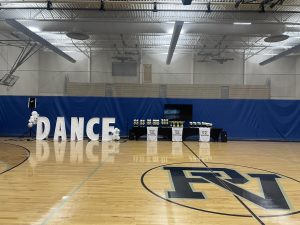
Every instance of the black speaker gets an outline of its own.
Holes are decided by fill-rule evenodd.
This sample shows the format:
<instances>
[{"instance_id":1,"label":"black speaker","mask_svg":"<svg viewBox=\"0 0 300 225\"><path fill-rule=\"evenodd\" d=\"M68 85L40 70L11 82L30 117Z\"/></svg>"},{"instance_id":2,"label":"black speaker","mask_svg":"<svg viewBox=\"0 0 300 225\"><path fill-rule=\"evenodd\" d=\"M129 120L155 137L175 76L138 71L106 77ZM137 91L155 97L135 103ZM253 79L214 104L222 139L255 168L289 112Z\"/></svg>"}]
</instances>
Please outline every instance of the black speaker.
<instances>
[{"instance_id":1,"label":"black speaker","mask_svg":"<svg viewBox=\"0 0 300 225\"><path fill-rule=\"evenodd\" d=\"M193 0L182 0L182 4L185 5L191 5L192 1Z\"/></svg>"},{"instance_id":2,"label":"black speaker","mask_svg":"<svg viewBox=\"0 0 300 225\"><path fill-rule=\"evenodd\" d=\"M221 131L221 142L227 142L227 132L225 131Z\"/></svg>"},{"instance_id":3,"label":"black speaker","mask_svg":"<svg viewBox=\"0 0 300 225\"><path fill-rule=\"evenodd\" d=\"M36 98L34 97L29 97L28 102L28 108L32 110L36 109Z\"/></svg>"}]
</instances>

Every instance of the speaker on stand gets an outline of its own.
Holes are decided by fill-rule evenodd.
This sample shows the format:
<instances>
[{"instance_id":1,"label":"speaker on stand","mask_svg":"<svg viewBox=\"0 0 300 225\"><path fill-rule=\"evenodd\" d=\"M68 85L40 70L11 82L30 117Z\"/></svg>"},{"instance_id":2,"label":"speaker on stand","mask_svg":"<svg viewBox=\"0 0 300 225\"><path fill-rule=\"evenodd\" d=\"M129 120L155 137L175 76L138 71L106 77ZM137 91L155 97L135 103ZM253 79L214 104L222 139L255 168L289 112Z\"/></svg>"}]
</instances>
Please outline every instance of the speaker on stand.
<instances>
[{"instance_id":1,"label":"speaker on stand","mask_svg":"<svg viewBox=\"0 0 300 225\"><path fill-rule=\"evenodd\" d=\"M221 130L221 142L227 142L227 133L224 129L222 132Z\"/></svg>"},{"instance_id":2,"label":"speaker on stand","mask_svg":"<svg viewBox=\"0 0 300 225\"><path fill-rule=\"evenodd\" d=\"M29 97L28 100L28 107L30 110L30 117L33 110L34 111L36 108L37 99L34 97ZM32 127L29 127L29 129L30 139L32 136Z\"/></svg>"},{"instance_id":3,"label":"speaker on stand","mask_svg":"<svg viewBox=\"0 0 300 225\"><path fill-rule=\"evenodd\" d=\"M28 100L28 107L31 111L31 112L36 109L36 98L34 97L29 97Z\"/></svg>"}]
</instances>

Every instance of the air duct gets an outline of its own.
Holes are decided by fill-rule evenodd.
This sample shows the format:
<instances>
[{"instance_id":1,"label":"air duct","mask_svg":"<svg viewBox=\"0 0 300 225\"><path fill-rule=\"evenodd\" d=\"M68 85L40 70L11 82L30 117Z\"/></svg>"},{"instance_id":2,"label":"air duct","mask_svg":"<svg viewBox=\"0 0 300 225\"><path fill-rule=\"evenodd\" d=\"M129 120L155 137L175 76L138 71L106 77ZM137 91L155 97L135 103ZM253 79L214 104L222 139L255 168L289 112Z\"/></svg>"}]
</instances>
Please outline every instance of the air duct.
<instances>
[{"instance_id":1,"label":"air duct","mask_svg":"<svg viewBox=\"0 0 300 225\"><path fill-rule=\"evenodd\" d=\"M171 41L168 52L166 63L168 66L171 63L172 57L176 47L182 27L184 23L183 21L176 21L174 25L174 27Z\"/></svg>"},{"instance_id":2,"label":"air duct","mask_svg":"<svg viewBox=\"0 0 300 225\"><path fill-rule=\"evenodd\" d=\"M6 23L13 27L17 30L21 32L33 40L39 43L43 46L51 50L64 58L69 61L73 63L74 63L77 61L71 57L53 45L41 37L30 30L26 27L20 23L13 19L6 19Z\"/></svg>"}]
</instances>

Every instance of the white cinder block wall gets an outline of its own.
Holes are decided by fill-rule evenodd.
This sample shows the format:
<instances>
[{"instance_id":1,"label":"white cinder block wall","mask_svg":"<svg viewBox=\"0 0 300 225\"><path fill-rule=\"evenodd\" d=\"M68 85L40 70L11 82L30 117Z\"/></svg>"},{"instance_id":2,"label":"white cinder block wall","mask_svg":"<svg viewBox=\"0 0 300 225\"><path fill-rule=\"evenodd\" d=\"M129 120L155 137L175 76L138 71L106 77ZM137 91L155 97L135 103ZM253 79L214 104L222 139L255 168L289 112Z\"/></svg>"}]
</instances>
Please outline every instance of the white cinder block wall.
<instances>
[{"instance_id":1,"label":"white cinder block wall","mask_svg":"<svg viewBox=\"0 0 300 225\"><path fill-rule=\"evenodd\" d=\"M296 75L297 57L286 57L263 66L260 66L259 63L270 57L260 56L256 56L246 61L245 70L246 84L264 84L269 78L271 82L271 98L275 98L292 99L297 98L296 89L300 87L296 82L296 77L299 75Z\"/></svg>"},{"instance_id":2,"label":"white cinder block wall","mask_svg":"<svg viewBox=\"0 0 300 225\"><path fill-rule=\"evenodd\" d=\"M166 65L167 54L157 53L145 53L145 51L142 55L142 64L152 64L152 83L159 84L193 84L193 53L176 53L174 54L170 65Z\"/></svg>"},{"instance_id":3,"label":"white cinder block wall","mask_svg":"<svg viewBox=\"0 0 300 225\"><path fill-rule=\"evenodd\" d=\"M222 64L210 62L205 63L198 62L192 53L183 53L175 52L171 65L165 65L167 55L144 51L142 51L141 56L138 60L140 64L139 76L135 77L114 77L111 75L112 67L112 58L113 54L109 52L93 52L89 58L80 53L68 53L78 61L74 64L69 62L56 54L49 51L40 51L19 68L15 74L21 77L13 88L8 88L4 86L0 86L0 95L64 95L65 83L67 77L71 82L114 83L139 83L143 81L143 64L152 64L152 82L158 84L208 84L231 85L253 84L264 85L268 79L271 81L271 97L275 99L300 99L300 57L294 56L287 57L264 66L257 65L267 57L255 56L251 58L243 65L242 56L234 55L235 60L226 62ZM14 62L20 50L14 47L6 47L0 47L0 70L3 76Z\"/></svg>"},{"instance_id":4,"label":"white cinder block wall","mask_svg":"<svg viewBox=\"0 0 300 225\"><path fill-rule=\"evenodd\" d=\"M89 82L89 59L82 54L72 54L72 57L78 62L72 63L66 60L60 56L54 53L47 51L41 51L39 54L40 59L39 70L39 91L40 95L64 95L65 82L66 78L73 82Z\"/></svg>"},{"instance_id":5,"label":"white cinder block wall","mask_svg":"<svg viewBox=\"0 0 300 225\"><path fill-rule=\"evenodd\" d=\"M299 99L300 99L300 57L299 55L296 59L296 83L295 81L296 85L296 98Z\"/></svg>"},{"instance_id":6,"label":"white cinder block wall","mask_svg":"<svg viewBox=\"0 0 300 225\"><path fill-rule=\"evenodd\" d=\"M225 62L222 64L215 62L197 62L197 59L195 59L194 82L194 83L199 84L207 84L230 85L242 85L243 83L243 60L242 56L234 55L228 56L230 58L234 58L234 60Z\"/></svg>"}]
</instances>

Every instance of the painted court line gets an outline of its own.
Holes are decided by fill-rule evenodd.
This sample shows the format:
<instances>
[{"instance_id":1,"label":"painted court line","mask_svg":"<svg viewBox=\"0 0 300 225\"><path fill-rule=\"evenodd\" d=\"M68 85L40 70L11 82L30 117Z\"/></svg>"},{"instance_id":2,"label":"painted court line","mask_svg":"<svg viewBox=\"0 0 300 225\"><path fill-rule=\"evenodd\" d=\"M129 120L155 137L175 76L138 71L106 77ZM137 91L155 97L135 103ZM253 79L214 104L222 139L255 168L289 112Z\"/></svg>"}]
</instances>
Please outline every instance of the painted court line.
<instances>
[{"instance_id":1,"label":"painted court line","mask_svg":"<svg viewBox=\"0 0 300 225\"><path fill-rule=\"evenodd\" d=\"M45 225L53 218L56 213L58 213L61 208L78 192L93 175L99 170L110 156L109 156L103 161L93 170L75 187L74 187L72 191L67 194L65 198L63 197L57 205L57 206L52 209L48 215L40 224L41 225Z\"/></svg>"},{"instance_id":2,"label":"painted court line","mask_svg":"<svg viewBox=\"0 0 300 225\"><path fill-rule=\"evenodd\" d=\"M252 216L254 219L262 225L265 225L265 223L250 209L239 197L234 194L233 195L241 204ZM182 142L193 155L206 167L209 168L207 164L199 157L194 152L185 142ZM221 182L222 182L222 180L216 176L217 179ZM211 171L212 173L214 172L212 171ZM230 190L230 188L227 189Z\"/></svg>"}]
</instances>

